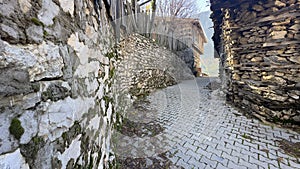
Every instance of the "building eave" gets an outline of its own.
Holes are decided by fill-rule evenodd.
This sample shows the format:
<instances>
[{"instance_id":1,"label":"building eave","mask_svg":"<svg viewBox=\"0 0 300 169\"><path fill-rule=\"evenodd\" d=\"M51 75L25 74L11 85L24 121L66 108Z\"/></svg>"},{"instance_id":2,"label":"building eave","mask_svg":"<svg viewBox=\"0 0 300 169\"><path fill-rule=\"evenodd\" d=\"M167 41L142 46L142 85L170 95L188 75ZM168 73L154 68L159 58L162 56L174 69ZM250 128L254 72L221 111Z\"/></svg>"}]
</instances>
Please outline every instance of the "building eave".
<instances>
[{"instance_id":1,"label":"building eave","mask_svg":"<svg viewBox=\"0 0 300 169\"><path fill-rule=\"evenodd\" d=\"M202 50L199 48L197 48L199 47L194 44L192 44L193 49L200 55L204 55L203 54L204 51L200 51Z\"/></svg>"}]
</instances>

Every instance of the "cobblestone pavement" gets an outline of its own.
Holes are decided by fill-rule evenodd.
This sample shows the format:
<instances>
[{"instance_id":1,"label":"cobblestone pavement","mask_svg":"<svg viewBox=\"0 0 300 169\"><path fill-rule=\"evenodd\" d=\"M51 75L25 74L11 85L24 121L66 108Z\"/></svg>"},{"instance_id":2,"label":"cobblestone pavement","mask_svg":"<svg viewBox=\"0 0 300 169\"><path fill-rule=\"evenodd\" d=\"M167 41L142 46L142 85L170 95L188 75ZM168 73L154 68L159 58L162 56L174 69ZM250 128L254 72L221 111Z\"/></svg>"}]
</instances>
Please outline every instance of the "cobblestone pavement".
<instances>
[{"instance_id":1,"label":"cobblestone pavement","mask_svg":"<svg viewBox=\"0 0 300 169\"><path fill-rule=\"evenodd\" d=\"M210 78L198 78L194 80L185 81L177 85L160 90L150 95L149 99L151 103L148 107L153 116L133 111L128 114L128 118L137 121L145 122L154 120L162 125L165 129L162 133L152 137L128 137L117 132L114 136L115 142L115 150L118 157L126 157L141 158L154 156L160 153L169 152L168 159L174 164L173 168L180 166L187 169L194 168L230 168L237 169L248 168L252 169L261 168L269 169L276 168L281 168L285 169L294 168L300 168L300 159L286 153L280 148L279 141L283 139L292 142L299 142L300 134L290 130L262 124L257 119L250 119L244 116L237 110L225 103L224 99L214 94L204 87L209 83Z\"/></svg>"}]
</instances>

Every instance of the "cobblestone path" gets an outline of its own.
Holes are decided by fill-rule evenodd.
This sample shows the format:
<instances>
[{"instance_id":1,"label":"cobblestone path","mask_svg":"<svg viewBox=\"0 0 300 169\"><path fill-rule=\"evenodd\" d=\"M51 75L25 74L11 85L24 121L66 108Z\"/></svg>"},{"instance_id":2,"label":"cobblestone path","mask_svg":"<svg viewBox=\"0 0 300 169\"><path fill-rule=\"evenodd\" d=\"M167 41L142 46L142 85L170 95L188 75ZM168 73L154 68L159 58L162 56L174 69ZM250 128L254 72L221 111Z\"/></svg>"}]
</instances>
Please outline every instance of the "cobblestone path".
<instances>
[{"instance_id":1,"label":"cobblestone path","mask_svg":"<svg viewBox=\"0 0 300 169\"><path fill-rule=\"evenodd\" d=\"M167 159L173 163L169 168L177 168L181 167L189 169L192 168L228 168L239 169L248 168L252 169L261 168L269 169L276 168L281 168L285 169L294 168L300 168L300 159L296 157L280 148L280 142L284 140L295 143L300 141L300 135L293 131L286 129L265 125L254 119L250 119L244 116L235 109L225 103L224 99L214 95L205 87L209 82L211 78L198 78L194 80L185 81L177 85L160 90L154 93L149 96L150 103L147 108L153 111L141 113L132 111L128 115L128 119L141 122L146 122L154 121L161 125L165 128L163 132L153 137L130 137L116 132L114 138L116 141L115 149L117 156L122 157L141 158L154 157L158 154L167 152Z\"/></svg>"}]
</instances>

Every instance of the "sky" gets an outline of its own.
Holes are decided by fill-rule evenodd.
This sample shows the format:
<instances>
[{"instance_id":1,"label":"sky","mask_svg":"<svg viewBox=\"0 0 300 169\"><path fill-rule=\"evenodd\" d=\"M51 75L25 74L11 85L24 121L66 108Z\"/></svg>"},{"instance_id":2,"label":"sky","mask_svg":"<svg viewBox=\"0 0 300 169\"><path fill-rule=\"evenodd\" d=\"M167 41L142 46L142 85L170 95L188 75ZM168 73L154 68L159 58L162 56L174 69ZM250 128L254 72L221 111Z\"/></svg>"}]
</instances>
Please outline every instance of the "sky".
<instances>
[{"instance_id":1,"label":"sky","mask_svg":"<svg viewBox=\"0 0 300 169\"><path fill-rule=\"evenodd\" d=\"M197 0L197 2L199 6L200 12L210 11L209 0Z\"/></svg>"},{"instance_id":2,"label":"sky","mask_svg":"<svg viewBox=\"0 0 300 169\"><path fill-rule=\"evenodd\" d=\"M214 58L214 45L212 39L211 40L214 31L213 30L212 26L214 25L209 17L210 15L210 7L208 2L206 1L208 0L197 0L197 2L199 6L199 18L202 26L207 37L208 42L205 44L204 45L204 53L205 54L201 55L201 67L203 72L210 75L211 76L218 76L219 63L218 59Z\"/></svg>"}]
</instances>

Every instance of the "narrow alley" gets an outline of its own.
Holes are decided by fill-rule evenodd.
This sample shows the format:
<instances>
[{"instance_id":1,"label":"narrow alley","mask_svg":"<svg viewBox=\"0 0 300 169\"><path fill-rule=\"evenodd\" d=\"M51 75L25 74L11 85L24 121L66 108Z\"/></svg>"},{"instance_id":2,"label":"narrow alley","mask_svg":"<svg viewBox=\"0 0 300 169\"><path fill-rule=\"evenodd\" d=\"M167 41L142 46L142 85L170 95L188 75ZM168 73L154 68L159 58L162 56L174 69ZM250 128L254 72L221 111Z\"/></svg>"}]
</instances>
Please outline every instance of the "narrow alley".
<instances>
[{"instance_id":1,"label":"narrow alley","mask_svg":"<svg viewBox=\"0 0 300 169\"><path fill-rule=\"evenodd\" d=\"M16 0L0 0L0 169L215 169L300 169L300 0Z\"/></svg>"},{"instance_id":2,"label":"narrow alley","mask_svg":"<svg viewBox=\"0 0 300 169\"><path fill-rule=\"evenodd\" d=\"M300 153L292 148L297 145L291 143L300 139L300 135L292 130L281 128L271 125L265 125L255 119L246 117L239 111L226 103L224 98L218 96L218 91L212 91L206 87L210 81L215 81L215 78L197 78L193 80L188 80L173 86L158 91L150 95L148 99L149 104L144 103L144 111L138 111L141 109L134 109L129 112L128 119L136 123L141 122L148 124L154 121L163 127L163 131L154 135L138 135L126 132L118 132L114 135L116 156L123 160L119 161L121 168L229 168L247 168L251 169L260 168L282 168L286 169L293 168L300 168L299 159L294 156Z\"/></svg>"}]
</instances>

